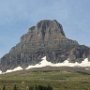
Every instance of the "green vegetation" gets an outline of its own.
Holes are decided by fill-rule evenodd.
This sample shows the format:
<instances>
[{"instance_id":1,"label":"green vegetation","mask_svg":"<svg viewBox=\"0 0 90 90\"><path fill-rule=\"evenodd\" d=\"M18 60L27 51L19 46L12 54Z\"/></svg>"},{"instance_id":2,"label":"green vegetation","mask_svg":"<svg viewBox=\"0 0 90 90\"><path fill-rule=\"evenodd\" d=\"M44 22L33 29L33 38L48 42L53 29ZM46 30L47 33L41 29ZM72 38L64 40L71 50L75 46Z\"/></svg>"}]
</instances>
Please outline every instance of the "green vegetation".
<instances>
[{"instance_id":1,"label":"green vegetation","mask_svg":"<svg viewBox=\"0 0 90 90\"><path fill-rule=\"evenodd\" d=\"M14 85L13 90L18 90L16 85Z\"/></svg>"},{"instance_id":2,"label":"green vegetation","mask_svg":"<svg viewBox=\"0 0 90 90\"><path fill-rule=\"evenodd\" d=\"M2 89L2 90L6 90L5 84Z\"/></svg>"},{"instance_id":3,"label":"green vegetation","mask_svg":"<svg viewBox=\"0 0 90 90\"><path fill-rule=\"evenodd\" d=\"M36 85L28 88L30 89L28 90L53 90L51 86L44 86L40 85Z\"/></svg>"},{"instance_id":4,"label":"green vegetation","mask_svg":"<svg viewBox=\"0 0 90 90\"><path fill-rule=\"evenodd\" d=\"M0 90L39 90L41 89L34 89L37 88L45 88L43 89L40 90L52 90L52 89L55 90L90 90L90 75L86 73L78 72L58 70L54 71L56 70L42 71L32 71L28 70L30 71L23 71L17 72L1 75L0 76ZM46 88L48 89L45 89Z\"/></svg>"}]
</instances>

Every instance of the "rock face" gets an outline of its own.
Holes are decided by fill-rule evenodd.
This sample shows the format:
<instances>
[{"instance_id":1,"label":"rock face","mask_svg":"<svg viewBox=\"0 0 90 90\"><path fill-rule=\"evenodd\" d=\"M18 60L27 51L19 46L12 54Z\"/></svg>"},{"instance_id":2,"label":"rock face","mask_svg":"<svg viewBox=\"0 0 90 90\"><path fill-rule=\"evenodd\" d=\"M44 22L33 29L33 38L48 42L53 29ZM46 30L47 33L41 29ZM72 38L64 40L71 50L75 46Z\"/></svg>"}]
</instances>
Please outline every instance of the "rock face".
<instances>
[{"instance_id":1,"label":"rock face","mask_svg":"<svg viewBox=\"0 0 90 90\"><path fill-rule=\"evenodd\" d=\"M10 52L1 58L0 67L0 68L2 71L6 71L8 69L12 69L18 66L22 66L24 68L31 64L36 64L42 60L40 59L44 56L47 56L47 60L53 63L63 62L65 60L69 58L69 61L72 62L80 62L85 58L89 57L90 55L90 48L83 45L79 45L78 42L67 38L64 33L62 25L60 24L55 20L43 20L39 22L38 22L36 26L32 26L31 29L30 27L27 33L21 37L21 41L14 47L10 50Z\"/></svg>"}]
</instances>

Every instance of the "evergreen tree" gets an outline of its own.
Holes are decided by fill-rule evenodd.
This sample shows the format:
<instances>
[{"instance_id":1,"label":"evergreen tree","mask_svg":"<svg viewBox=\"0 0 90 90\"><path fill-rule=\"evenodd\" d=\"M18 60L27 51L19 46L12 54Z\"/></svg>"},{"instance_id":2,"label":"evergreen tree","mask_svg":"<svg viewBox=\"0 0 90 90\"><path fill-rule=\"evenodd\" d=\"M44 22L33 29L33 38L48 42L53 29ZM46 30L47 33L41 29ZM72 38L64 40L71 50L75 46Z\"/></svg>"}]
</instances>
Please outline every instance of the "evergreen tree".
<instances>
[{"instance_id":1,"label":"evergreen tree","mask_svg":"<svg viewBox=\"0 0 90 90\"><path fill-rule=\"evenodd\" d=\"M38 85L36 85L32 87L29 87L29 90L53 90L51 86L50 85L46 86Z\"/></svg>"},{"instance_id":2,"label":"evergreen tree","mask_svg":"<svg viewBox=\"0 0 90 90\"><path fill-rule=\"evenodd\" d=\"M47 90L53 90L51 86L49 85L48 84Z\"/></svg>"},{"instance_id":3,"label":"evergreen tree","mask_svg":"<svg viewBox=\"0 0 90 90\"><path fill-rule=\"evenodd\" d=\"M33 87L29 87L29 89L27 90L33 90Z\"/></svg>"},{"instance_id":4,"label":"evergreen tree","mask_svg":"<svg viewBox=\"0 0 90 90\"><path fill-rule=\"evenodd\" d=\"M6 90L6 86L4 85L2 89L2 90Z\"/></svg>"},{"instance_id":5,"label":"evergreen tree","mask_svg":"<svg viewBox=\"0 0 90 90\"><path fill-rule=\"evenodd\" d=\"M16 85L14 85L13 90L18 90Z\"/></svg>"}]
</instances>

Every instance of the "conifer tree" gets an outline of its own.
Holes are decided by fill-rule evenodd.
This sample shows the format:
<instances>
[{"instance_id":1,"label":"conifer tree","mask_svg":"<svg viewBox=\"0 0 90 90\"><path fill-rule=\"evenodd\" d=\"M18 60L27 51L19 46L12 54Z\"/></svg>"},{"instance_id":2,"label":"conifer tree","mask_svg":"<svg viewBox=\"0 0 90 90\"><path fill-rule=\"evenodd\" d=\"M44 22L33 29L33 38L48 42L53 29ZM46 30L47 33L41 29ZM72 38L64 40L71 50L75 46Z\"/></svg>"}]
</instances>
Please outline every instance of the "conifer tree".
<instances>
[{"instance_id":1,"label":"conifer tree","mask_svg":"<svg viewBox=\"0 0 90 90\"><path fill-rule=\"evenodd\" d=\"M14 85L13 90L18 90L16 85Z\"/></svg>"},{"instance_id":2,"label":"conifer tree","mask_svg":"<svg viewBox=\"0 0 90 90\"><path fill-rule=\"evenodd\" d=\"M6 90L6 86L4 85L2 89L2 90Z\"/></svg>"},{"instance_id":3,"label":"conifer tree","mask_svg":"<svg viewBox=\"0 0 90 90\"><path fill-rule=\"evenodd\" d=\"M53 90L51 86L49 85L48 84L47 90Z\"/></svg>"}]
</instances>

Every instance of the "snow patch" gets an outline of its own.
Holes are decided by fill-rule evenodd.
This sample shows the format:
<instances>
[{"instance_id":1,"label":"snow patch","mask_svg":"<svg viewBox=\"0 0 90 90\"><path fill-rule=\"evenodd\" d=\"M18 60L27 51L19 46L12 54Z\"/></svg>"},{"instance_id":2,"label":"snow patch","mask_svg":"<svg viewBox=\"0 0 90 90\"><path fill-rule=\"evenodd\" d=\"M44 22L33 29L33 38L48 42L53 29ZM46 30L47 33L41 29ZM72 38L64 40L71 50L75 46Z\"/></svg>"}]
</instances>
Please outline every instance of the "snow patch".
<instances>
[{"instance_id":1,"label":"snow patch","mask_svg":"<svg viewBox=\"0 0 90 90\"><path fill-rule=\"evenodd\" d=\"M0 69L0 74L2 74L2 71Z\"/></svg>"},{"instance_id":2,"label":"snow patch","mask_svg":"<svg viewBox=\"0 0 90 90\"><path fill-rule=\"evenodd\" d=\"M41 57L42 61L41 62L35 65L29 65L26 69L26 70L34 68L40 68L48 66L55 67L60 67L64 66L71 67L85 67L87 70L87 67L90 67L90 61L89 63L88 58L85 58L84 61L83 61L80 63L76 62L74 63L70 63L68 58L67 60L66 60L62 63L55 63L55 64L48 61L47 62L46 56L42 58ZM6 72L2 72L0 69L0 74L4 74L13 72L23 70L23 68L19 66L13 69L7 70Z\"/></svg>"},{"instance_id":3,"label":"snow patch","mask_svg":"<svg viewBox=\"0 0 90 90\"><path fill-rule=\"evenodd\" d=\"M26 70L34 68L40 68L48 66L55 67L60 67L64 66L71 67L78 67L76 66L81 67L90 67L90 61L89 63L88 58L85 58L84 61L83 61L80 63L76 62L74 63L70 63L68 59L66 60L62 63L56 63L56 64L49 62L46 60L46 56L44 57L43 57L41 62L39 64L33 65L29 65L26 69Z\"/></svg>"},{"instance_id":4,"label":"snow patch","mask_svg":"<svg viewBox=\"0 0 90 90\"><path fill-rule=\"evenodd\" d=\"M13 72L23 70L23 68L19 66L13 69L8 70L5 72L3 72L0 74L4 74Z\"/></svg>"},{"instance_id":5,"label":"snow patch","mask_svg":"<svg viewBox=\"0 0 90 90\"><path fill-rule=\"evenodd\" d=\"M33 65L29 65L26 69L26 70L34 68L40 68L48 66L53 66L54 64L50 62L49 63L46 59L46 55L45 57L43 57L41 62L39 64Z\"/></svg>"}]
</instances>

